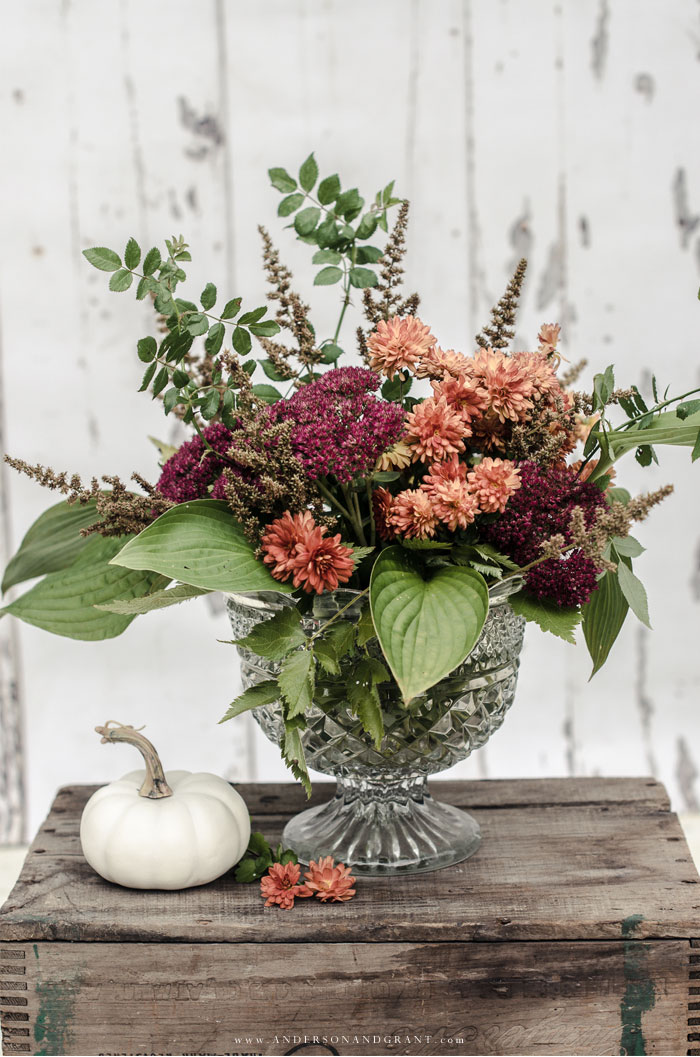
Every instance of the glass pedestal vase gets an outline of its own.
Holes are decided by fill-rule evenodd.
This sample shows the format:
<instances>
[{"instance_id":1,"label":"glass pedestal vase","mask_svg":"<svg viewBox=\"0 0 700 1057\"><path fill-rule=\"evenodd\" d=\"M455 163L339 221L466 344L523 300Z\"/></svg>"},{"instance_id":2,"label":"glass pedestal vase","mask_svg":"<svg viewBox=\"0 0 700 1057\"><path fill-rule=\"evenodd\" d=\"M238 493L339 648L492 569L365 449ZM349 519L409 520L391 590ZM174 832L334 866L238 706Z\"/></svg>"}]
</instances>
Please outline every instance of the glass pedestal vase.
<instances>
[{"instance_id":1,"label":"glass pedestal vase","mask_svg":"<svg viewBox=\"0 0 700 1057\"><path fill-rule=\"evenodd\" d=\"M394 679L378 685L385 735L378 750L346 700L342 688L358 657L351 655L342 660L340 677L318 676L313 705L306 713L307 728L301 734L308 767L337 779L336 795L330 802L309 809L292 818L284 830L283 843L294 849L303 863L327 855L352 867L355 874L374 876L435 870L467 859L479 848L479 826L467 812L433 799L427 787L427 779L462 760L484 744L500 726L514 698L525 622L508 605L508 598L521 584L508 580L490 591L490 608L482 633L472 652L458 668L406 706ZM227 606L235 638L244 638L254 625L295 601L279 594L227 595ZM311 635L358 594L341 589L315 598L312 612L303 617L303 627ZM278 665L239 647L244 689L278 672ZM281 704L277 702L254 709L254 716L268 738L280 745L284 730ZM367 598L362 597L343 614L344 619L356 621ZM382 657L377 640L370 640L369 651Z\"/></svg>"}]
</instances>

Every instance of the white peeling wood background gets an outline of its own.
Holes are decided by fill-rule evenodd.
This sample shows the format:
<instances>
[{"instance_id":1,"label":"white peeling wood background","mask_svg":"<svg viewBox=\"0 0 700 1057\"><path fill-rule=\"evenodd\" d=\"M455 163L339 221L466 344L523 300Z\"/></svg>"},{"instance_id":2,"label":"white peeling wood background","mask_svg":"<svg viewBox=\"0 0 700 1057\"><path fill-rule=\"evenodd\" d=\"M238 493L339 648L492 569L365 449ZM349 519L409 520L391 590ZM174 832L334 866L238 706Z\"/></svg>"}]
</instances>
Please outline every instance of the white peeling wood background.
<instances>
[{"instance_id":1,"label":"white peeling wood background","mask_svg":"<svg viewBox=\"0 0 700 1057\"><path fill-rule=\"evenodd\" d=\"M153 324L148 307L106 290L105 276L87 267L79 251L97 243L121 248L131 234L145 246L182 231L193 246L192 290L209 280L253 306L264 297L256 223L266 223L301 281L307 252L282 231L265 171L271 164L295 168L314 149L323 174L335 171L369 195L393 177L412 203L408 281L422 293L421 313L445 346L468 350L521 254L531 261L517 341L532 345L540 322L561 321L569 358L588 357L592 371L616 362L619 382L649 387L651 367L672 390L699 383L700 147L697 126L700 80L700 6L696 0L577 0L576 4L507 0L268 0L152 1L26 0L5 13L0 43L1 212L0 301L3 446L15 455L81 473L156 474L148 433L174 440L171 422L137 390L142 372L133 345ZM4 619L0 624L0 841L18 840L25 764L28 829L35 829L59 783L110 779L136 765L129 752L100 745L93 726L109 718L146 725L168 765L215 770L241 780L287 778L287 772L248 716L221 728L215 725L239 686L223 613L204 600L137 620L122 638L100 644L77 644ZM655 774L667 783L678 809L698 810L700 631L699 467L691 471L688 451L667 451L652 471L624 462L620 478L629 488L646 490L673 479L678 490L637 533L650 551L637 564L649 592L653 634L629 620L609 665L589 684L587 654L531 629L528 634L517 701L503 729L491 743L449 776ZM27 480L2 472L0 556L12 552L27 526L54 498ZM319 320L330 320L333 292L318 292Z\"/></svg>"}]
</instances>

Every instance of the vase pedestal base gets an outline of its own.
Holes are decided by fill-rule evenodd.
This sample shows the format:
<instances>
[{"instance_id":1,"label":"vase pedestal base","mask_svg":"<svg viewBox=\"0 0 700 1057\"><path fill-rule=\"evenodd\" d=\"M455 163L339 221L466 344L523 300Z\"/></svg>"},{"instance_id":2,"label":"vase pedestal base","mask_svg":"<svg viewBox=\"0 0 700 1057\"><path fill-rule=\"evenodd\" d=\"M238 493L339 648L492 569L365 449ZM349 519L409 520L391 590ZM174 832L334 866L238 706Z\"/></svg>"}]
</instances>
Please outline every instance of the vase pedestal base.
<instances>
[{"instance_id":1,"label":"vase pedestal base","mask_svg":"<svg viewBox=\"0 0 700 1057\"><path fill-rule=\"evenodd\" d=\"M460 809L433 799L427 788L427 779L422 776L412 776L398 781L388 779L386 775L370 778L347 775L337 778L336 798L325 804L303 811L291 819L284 829L283 843L294 850L303 864L328 855L350 867L357 876L386 876L434 871L464 861L478 850L481 841L479 825L471 815Z\"/></svg>"}]
</instances>

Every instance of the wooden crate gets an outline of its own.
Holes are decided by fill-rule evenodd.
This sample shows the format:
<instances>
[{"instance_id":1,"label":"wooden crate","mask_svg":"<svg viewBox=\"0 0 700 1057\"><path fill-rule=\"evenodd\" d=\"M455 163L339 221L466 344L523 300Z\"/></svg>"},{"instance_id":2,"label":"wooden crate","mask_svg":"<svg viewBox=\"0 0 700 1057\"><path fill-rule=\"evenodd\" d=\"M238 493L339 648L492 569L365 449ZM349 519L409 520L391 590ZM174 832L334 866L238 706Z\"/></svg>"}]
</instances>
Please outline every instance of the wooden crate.
<instances>
[{"instance_id":1,"label":"wooden crate","mask_svg":"<svg viewBox=\"0 0 700 1057\"><path fill-rule=\"evenodd\" d=\"M441 798L474 811L482 825L483 847L465 864L413 878L360 880L356 897L346 905L301 901L290 912L264 908L257 885L236 885L230 878L183 892L139 892L103 882L84 862L78 840L79 816L92 787L63 788L30 851L20 879L0 915L0 998L5 1054L278 1054L293 1053L386 1054L700 1054L700 951L692 951L700 929L700 882L677 820L660 783L642 778L435 783ZM287 816L305 805L298 786L243 786L257 829L276 839ZM322 784L313 793L317 803L333 794Z\"/></svg>"}]
</instances>

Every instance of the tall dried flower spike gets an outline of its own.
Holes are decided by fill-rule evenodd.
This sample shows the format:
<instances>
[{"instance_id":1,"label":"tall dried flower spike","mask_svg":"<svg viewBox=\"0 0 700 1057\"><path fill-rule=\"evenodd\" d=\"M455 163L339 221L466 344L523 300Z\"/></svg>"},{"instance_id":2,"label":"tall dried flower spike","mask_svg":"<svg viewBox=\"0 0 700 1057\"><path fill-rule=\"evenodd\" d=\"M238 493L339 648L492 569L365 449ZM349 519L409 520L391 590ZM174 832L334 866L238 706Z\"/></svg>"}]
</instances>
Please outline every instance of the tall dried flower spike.
<instances>
[{"instance_id":1,"label":"tall dried flower spike","mask_svg":"<svg viewBox=\"0 0 700 1057\"><path fill-rule=\"evenodd\" d=\"M504 294L491 311L491 321L476 337L477 344L483 348L491 347L495 349L505 349L514 336L514 328L517 308L527 266L527 260L523 257L519 263L512 278L509 283Z\"/></svg>"},{"instance_id":2,"label":"tall dried flower spike","mask_svg":"<svg viewBox=\"0 0 700 1057\"><path fill-rule=\"evenodd\" d=\"M380 279L376 287L366 289L363 294L363 305L365 317L374 326L382 319L387 320L393 315L415 315L419 304L418 294L412 294L402 301L397 291L403 280L404 269L401 264L406 251L406 234L408 222L409 202L405 199L401 204L395 223L381 259Z\"/></svg>"}]
</instances>

